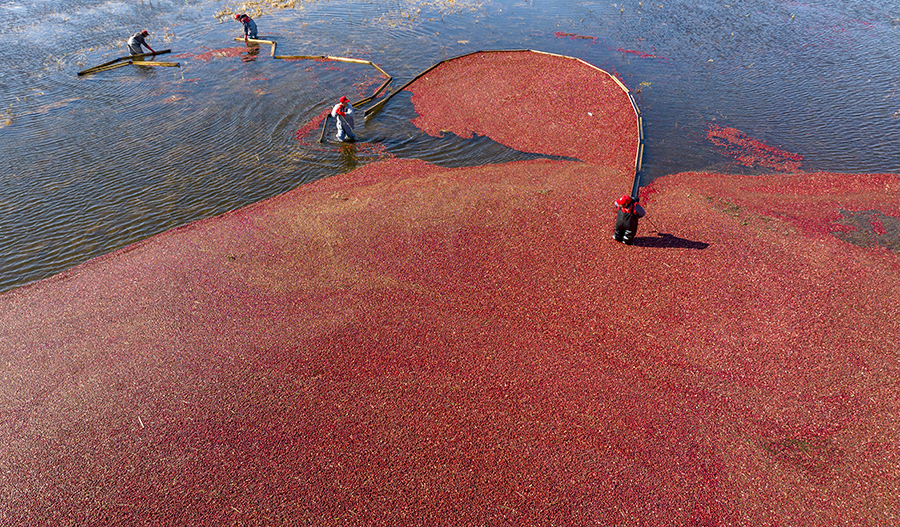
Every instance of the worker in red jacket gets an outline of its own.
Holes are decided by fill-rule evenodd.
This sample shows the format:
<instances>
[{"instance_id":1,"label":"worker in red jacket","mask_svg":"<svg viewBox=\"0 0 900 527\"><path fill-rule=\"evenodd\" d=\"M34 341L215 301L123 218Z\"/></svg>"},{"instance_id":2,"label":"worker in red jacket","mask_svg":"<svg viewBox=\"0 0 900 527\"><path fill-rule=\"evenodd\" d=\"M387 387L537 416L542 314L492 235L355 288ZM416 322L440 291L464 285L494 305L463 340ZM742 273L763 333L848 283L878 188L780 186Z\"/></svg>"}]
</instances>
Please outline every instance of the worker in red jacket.
<instances>
[{"instance_id":1,"label":"worker in red jacket","mask_svg":"<svg viewBox=\"0 0 900 527\"><path fill-rule=\"evenodd\" d=\"M627 195L624 195L615 201L617 212L614 234L614 239L627 245L632 245L638 228L638 220L645 215L645 211L637 202Z\"/></svg>"},{"instance_id":2,"label":"worker in red jacket","mask_svg":"<svg viewBox=\"0 0 900 527\"><path fill-rule=\"evenodd\" d=\"M251 39L258 39L257 29L257 25L248 15L244 14L235 14L233 19L242 23L244 35L244 40Z\"/></svg>"},{"instance_id":3,"label":"worker in red jacket","mask_svg":"<svg viewBox=\"0 0 900 527\"><path fill-rule=\"evenodd\" d=\"M355 141L354 125L353 108L348 98L342 96L337 104L334 106L330 115L336 119L337 129L336 138L343 142L351 142Z\"/></svg>"}]
</instances>

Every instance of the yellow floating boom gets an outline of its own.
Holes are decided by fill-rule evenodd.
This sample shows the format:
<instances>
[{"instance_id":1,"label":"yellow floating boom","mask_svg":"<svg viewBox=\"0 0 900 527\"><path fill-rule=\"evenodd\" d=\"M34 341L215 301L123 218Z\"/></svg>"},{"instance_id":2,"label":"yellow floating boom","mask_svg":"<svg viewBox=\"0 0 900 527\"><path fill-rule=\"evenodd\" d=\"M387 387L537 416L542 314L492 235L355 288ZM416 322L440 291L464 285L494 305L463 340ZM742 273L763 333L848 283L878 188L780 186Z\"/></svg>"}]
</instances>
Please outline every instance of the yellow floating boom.
<instances>
[{"instance_id":1,"label":"yellow floating boom","mask_svg":"<svg viewBox=\"0 0 900 527\"><path fill-rule=\"evenodd\" d=\"M245 39L241 37L235 37L234 41L241 41L257 43L272 44L276 44L276 42L268 40L261 39L257 39L249 38Z\"/></svg>"},{"instance_id":2,"label":"yellow floating boom","mask_svg":"<svg viewBox=\"0 0 900 527\"><path fill-rule=\"evenodd\" d=\"M305 59L309 60L324 59L329 58L322 55L314 55L316 56L308 55L279 55L273 57L276 59L285 59L289 60L294 59Z\"/></svg>"},{"instance_id":3,"label":"yellow floating boom","mask_svg":"<svg viewBox=\"0 0 900 527\"><path fill-rule=\"evenodd\" d=\"M132 65L143 66L148 66L171 67L180 67L180 63L176 62L147 61L131 61Z\"/></svg>"},{"instance_id":4,"label":"yellow floating boom","mask_svg":"<svg viewBox=\"0 0 900 527\"><path fill-rule=\"evenodd\" d=\"M351 63L368 65L372 65L372 62L370 61L359 59L355 59L343 57L333 56L326 56L327 59L335 60L337 61Z\"/></svg>"}]
</instances>

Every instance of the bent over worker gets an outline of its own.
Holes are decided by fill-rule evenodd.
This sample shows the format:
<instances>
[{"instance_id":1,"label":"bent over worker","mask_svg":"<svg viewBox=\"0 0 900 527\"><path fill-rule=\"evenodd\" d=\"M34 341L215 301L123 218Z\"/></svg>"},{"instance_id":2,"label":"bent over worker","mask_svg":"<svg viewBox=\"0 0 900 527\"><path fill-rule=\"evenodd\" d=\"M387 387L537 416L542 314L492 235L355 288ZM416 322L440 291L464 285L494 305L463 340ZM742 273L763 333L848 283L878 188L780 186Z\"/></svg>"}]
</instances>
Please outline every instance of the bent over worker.
<instances>
[{"instance_id":1,"label":"bent over worker","mask_svg":"<svg viewBox=\"0 0 900 527\"><path fill-rule=\"evenodd\" d=\"M614 239L627 245L632 245L638 229L638 220L645 215L645 211L637 202L627 195L623 195L614 202L617 208L617 215L614 233Z\"/></svg>"},{"instance_id":2,"label":"bent over worker","mask_svg":"<svg viewBox=\"0 0 900 527\"><path fill-rule=\"evenodd\" d=\"M146 47L151 53L156 53L146 42L145 37L150 36L147 30L142 31L134 34L127 41L127 46L131 55L143 54L144 52L141 47L142 46Z\"/></svg>"},{"instance_id":3,"label":"bent over worker","mask_svg":"<svg viewBox=\"0 0 900 527\"><path fill-rule=\"evenodd\" d=\"M234 19L242 23L243 27L244 35L244 39L247 40L248 38L253 39L258 39L257 27L256 23L246 14L235 14Z\"/></svg>"},{"instance_id":4,"label":"bent over worker","mask_svg":"<svg viewBox=\"0 0 900 527\"><path fill-rule=\"evenodd\" d=\"M353 109L347 97L343 96L339 99L339 103L334 106L330 116L336 117L337 131L336 136L338 140L345 142L351 142L355 140L354 127Z\"/></svg>"}]
</instances>

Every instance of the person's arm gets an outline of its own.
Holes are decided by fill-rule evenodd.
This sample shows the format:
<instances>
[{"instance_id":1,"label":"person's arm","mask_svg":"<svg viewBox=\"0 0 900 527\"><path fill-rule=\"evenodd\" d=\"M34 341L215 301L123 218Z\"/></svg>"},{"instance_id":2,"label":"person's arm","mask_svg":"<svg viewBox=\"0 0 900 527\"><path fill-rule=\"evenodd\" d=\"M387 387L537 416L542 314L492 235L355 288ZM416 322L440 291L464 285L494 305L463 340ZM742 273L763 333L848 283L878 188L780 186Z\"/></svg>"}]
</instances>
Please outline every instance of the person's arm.
<instances>
[{"instance_id":1,"label":"person's arm","mask_svg":"<svg viewBox=\"0 0 900 527\"><path fill-rule=\"evenodd\" d=\"M143 45L145 47L150 50L151 53L155 53L155 52L149 45L146 41L145 37L141 34L139 37L139 44Z\"/></svg>"},{"instance_id":2,"label":"person's arm","mask_svg":"<svg viewBox=\"0 0 900 527\"><path fill-rule=\"evenodd\" d=\"M348 124L352 127L354 126L354 118L352 104L348 103L347 102L344 115L347 120Z\"/></svg>"}]
</instances>

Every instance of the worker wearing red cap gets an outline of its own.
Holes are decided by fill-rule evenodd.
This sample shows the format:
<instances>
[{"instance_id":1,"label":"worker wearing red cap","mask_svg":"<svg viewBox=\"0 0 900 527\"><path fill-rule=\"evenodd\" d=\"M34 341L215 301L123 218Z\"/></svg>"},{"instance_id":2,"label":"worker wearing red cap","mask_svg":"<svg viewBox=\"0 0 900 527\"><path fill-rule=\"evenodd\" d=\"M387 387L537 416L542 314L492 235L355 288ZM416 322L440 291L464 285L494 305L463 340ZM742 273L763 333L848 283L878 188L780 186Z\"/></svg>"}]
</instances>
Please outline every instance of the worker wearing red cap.
<instances>
[{"instance_id":1,"label":"worker wearing red cap","mask_svg":"<svg viewBox=\"0 0 900 527\"><path fill-rule=\"evenodd\" d=\"M353 110L352 106L347 98L342 96L337 104L333 108L331 115L336 118L337 124L337 139L344 142L351 142L355 140Z\"/></svg>"},{"instance_id":2,"label":"worker wearing red cap","mask_svg":"<svg viewBox=\"0 0 900 527\"><path fill-rule=\"evenodd\" d=\"M632 245L638 228L638 220L645 215L645 211L637 202L627 195L624 195L615 201L617 212L617 217L615 225L614 239L627 245Z\"/></svg>"},{"instance_id":3,"label":"worker wearing red cap","mask_svg":"<svg viewBox=\"0 0 900 527\"><path fill-rule=\"evenodd\" d=\"M245 40L250 39L258 39L257 27L256 23L246 14L235 14L234 19L242 23L243 27L244 35Z\"/></svg>"},{"instance_id":4,"label":"worker wearing red cap","mask_svg":"<svg viewBox=\"0 0 900 527\"><path fill-rule=\"evenodd\" d=\"M143 30L143 31L136 33L129 38L127 42L127 46L131 55L136 55L145 53L140 46L144 46L152 53L156 52L146 43L145 38L150 35L147 30Z\"/></svg>"}]
</instances>

